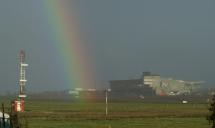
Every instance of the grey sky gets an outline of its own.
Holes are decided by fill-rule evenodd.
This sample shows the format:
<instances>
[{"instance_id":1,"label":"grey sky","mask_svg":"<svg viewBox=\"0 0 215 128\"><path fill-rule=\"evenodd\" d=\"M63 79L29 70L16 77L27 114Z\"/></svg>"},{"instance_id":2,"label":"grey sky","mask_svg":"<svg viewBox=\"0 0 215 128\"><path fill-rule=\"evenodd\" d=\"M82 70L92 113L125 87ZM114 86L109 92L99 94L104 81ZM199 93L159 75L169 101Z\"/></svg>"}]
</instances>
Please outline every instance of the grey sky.
<instances>
[{"instance_id":1,"label":"grey sky","mask_svg":"<svg viewBox=\"0 0 215 128\"><path fill-rule=\"evenodd\" d=\"M102 87L102 82L105 87L109 87L108 81L114 78L119 79L140 78L143 71L151 71L155 74L160 74L162 78L185 79L188 81L206 81L202 86L209 87L214 87L215 82L213 80L215 70L214 68L215 62L214 58L215 36L215 1L210 0L206 1L192 0L188 1L158 0L151 1L139 0L77 0L70 3L75 5L76 14L80 24L88 45L94 62L100 76L100 81L97 81L97 86ZM19 92L19 74L20 76L19 53L23 48L26 52L26 63L30 64L26 69L26 79L28 80L26 84L26 90L30 92L49 90L59 90L68 89L61 85L62 79L52 81L58 77L58 71L54 70L59 66L53 59L57 54L54 50L54 46L50 45L50 39L46 39L45 33L47 35L45 19L42 11L39 7L38 2L26 0L19 1L3 0L0 3L0 49L1 56L0 67L0 95L8 90Z\"/></svg>"}]
</instances>

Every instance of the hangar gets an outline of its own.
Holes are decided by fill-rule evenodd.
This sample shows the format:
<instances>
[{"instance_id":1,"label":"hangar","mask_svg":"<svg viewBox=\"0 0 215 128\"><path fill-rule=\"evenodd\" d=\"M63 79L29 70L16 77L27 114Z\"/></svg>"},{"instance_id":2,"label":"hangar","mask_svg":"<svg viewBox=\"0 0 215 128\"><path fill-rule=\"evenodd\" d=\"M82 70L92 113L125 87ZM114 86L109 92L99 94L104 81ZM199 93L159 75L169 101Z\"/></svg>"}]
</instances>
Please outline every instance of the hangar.
<instances>
[{"instance_id":1,"label":"hangar","mask_svg":"<svg viewBox=\"0 0 215 128\"><path fill-rule=\"evenodd\" d=\"M195 91L200 88L200 84L204 82L205 81L194 82L190 82L182 80L173 79L171 78L167 79L163 78L160 78L160 75L154 75L150 73L152 72L145 71L147 72L143 72L143 74L141 78L139 79L135 79L117 80L109 80L111 91L115 92L128 93L133 93L145 95L156 95L161 93L165 93L166 95L171 94L174 92L179 92L181 94L187 93L185 94L190 94L191 91Z\"/></svg>"}]
</instances>

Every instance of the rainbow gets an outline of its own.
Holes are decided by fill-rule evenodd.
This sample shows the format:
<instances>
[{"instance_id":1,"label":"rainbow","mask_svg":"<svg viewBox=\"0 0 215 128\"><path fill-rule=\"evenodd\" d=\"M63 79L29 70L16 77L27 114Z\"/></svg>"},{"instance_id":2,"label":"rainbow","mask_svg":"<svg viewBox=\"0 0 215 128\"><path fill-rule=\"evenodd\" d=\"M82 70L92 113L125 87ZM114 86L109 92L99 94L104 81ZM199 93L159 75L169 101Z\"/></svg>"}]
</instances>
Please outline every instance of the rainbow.
<instances>
[{"instance_id":1,"label":"rainbow","mask_svg":"<svg viewBox=\"0 0 215 128\"><path fill-rule=\"evenodd\" d=\"M63 83L68 89L73 88L82 88L86 89L93 88L95 87L95 83L97 80L96 74L97 74L90 57L90 52L88 49L87 44L83 43L87 41L85 41L81 32L81 28L77 21L71 1L51 0L40 0L43 10L45 13L46 20L52 41L55 46L55 51L57 52L57 56L56 57L59 61L59 67L63 75L63 79L64 83Z\"/></svg>"}]
</instances>

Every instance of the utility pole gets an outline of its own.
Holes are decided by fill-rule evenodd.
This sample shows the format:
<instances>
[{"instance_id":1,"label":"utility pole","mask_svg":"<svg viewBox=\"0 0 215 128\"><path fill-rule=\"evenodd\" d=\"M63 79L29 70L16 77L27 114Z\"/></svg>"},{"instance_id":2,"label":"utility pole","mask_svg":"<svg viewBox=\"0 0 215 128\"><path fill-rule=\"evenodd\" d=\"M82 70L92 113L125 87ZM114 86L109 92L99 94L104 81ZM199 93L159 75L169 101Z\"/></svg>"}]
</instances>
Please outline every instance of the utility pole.
<instances>
[{"instance_id":1,"label":"utility pole","mask_svg":"<svg viewBox=\"0 0 215 128\"><path fill-rule=\"evenodd\" d=\"M2 103L3 115L3 124L4 128L5 128L5 123L4 110L4 104Z\"/></svg>"},{"instance_id":2,"label":"utility pole","mask_svg":"<svg viewBox=\"0 0 215 128\"><path fill-rule=\"evenodd\" d=\"M106 92L106 115L107 113L107 90Z\"/></svg>"}]
</instances>

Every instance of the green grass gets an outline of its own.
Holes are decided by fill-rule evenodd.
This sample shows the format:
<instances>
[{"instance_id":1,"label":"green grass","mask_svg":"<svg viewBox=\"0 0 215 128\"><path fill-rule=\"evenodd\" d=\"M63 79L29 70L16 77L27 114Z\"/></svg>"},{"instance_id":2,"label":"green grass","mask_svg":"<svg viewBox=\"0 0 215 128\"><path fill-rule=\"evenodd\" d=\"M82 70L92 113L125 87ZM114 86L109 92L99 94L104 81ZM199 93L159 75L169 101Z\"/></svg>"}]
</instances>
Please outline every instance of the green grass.
<instances>
[{"instance_id":1,"label":"green grass","mask_svg":"<svg viewBox=\"0 0 215 128\"><path fill-rule=\"evenodd\" d=\"M147 119L116 119L110 120L112 119L107 120L97 119L93 120L81 119L31 119L27 121L31 122L28 126L32 128L37 127L45 128L56 127L68 127L87 128L91 128L89 127L96 128L108 128L110 124L111 128L128 128L133 127L138 128L147 127L151 128L158 127L165 127L170 128L175 127L179 128L186 127L191 127L196 128L201 127L206 128L211 127L205 120L205 119L162 119L158 118L150 119L145 118ZM21 120L21 121L25 122L22 120Z\"/></svg>"},{"instance_id":2,"label":"green grass","mask_svg":"<svg viewBox=\"0 0 215 128\"><path fill-rule=\"evenodd\" d=\"M139 103L108 103L108 115L105 114L105 110L106 104L104 103L63 103L41 102L26 102L25 105L26 112L20 112L19 115L21 124L25 125L27 121L30 128L47 128L56 127L65 128L69 127L82 128L109 128L109 124L113 128L128 128L132 127L139 128L145 127L149 128L160 127L170 128L174 127L179 128L185 127L198 128L209 128L213 126L206 121L205 117L210 114L208 109L209 104L167 104L161 104ZM6 107L10 107L10 102L4 102Z\"/></svg>"}]
</instances>

